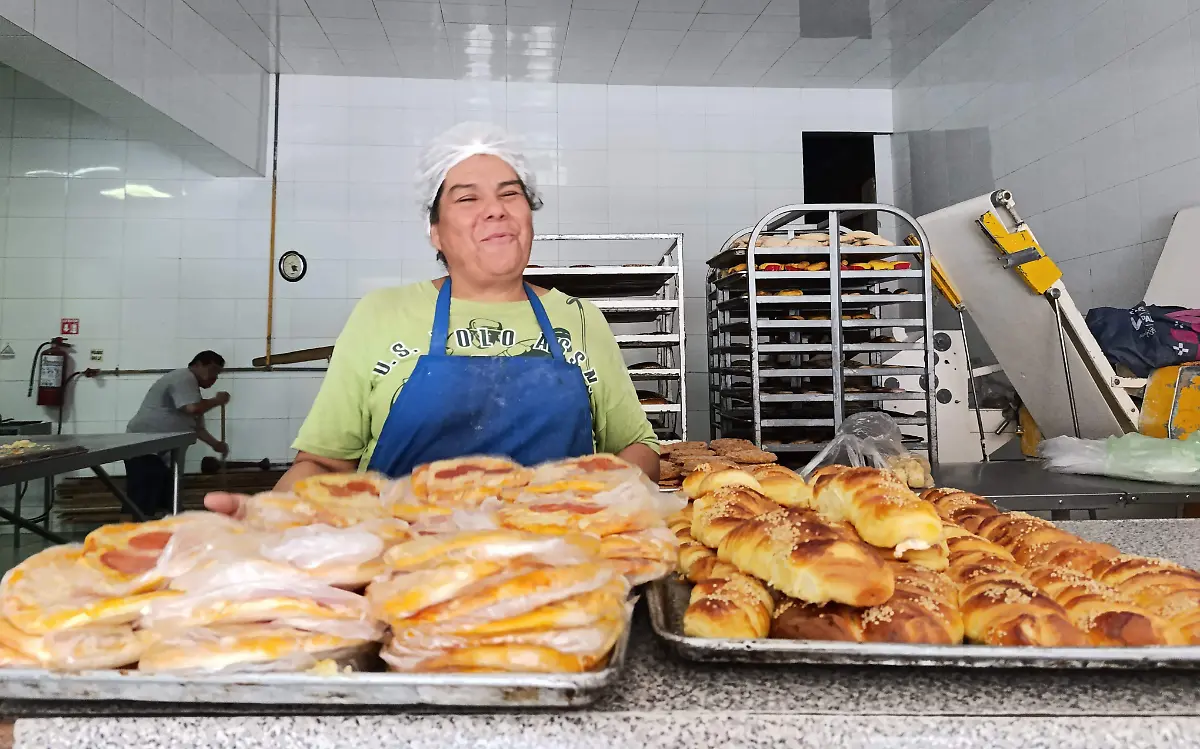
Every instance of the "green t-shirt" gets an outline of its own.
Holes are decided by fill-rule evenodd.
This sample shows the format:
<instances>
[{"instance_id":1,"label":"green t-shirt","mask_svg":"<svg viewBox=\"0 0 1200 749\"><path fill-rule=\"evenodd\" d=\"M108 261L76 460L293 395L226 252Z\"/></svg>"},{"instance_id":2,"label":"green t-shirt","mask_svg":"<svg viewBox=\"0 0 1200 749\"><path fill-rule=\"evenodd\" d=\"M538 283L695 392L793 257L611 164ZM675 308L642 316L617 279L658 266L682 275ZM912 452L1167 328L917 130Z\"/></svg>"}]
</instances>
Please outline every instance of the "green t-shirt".
<instances>
[{"instance_id":1,"label":"green t-shirt","mask_svg":"<svg viewBox=\"0 0 1200 749\"><path fill-rule=\"evenodd\" d=\"M367 466L393 402L429 344L438 290L430 280L405 286L378 290L367 295L356 306L336 343L330 366L312 408L300 430L292 448L328 458L360 461L361 468ZM639 442L657 449L655 434L642 409L613 334L601 312L592 303L552 290L539 297L555 330L567 361L580 367L590 393L594 445L597 451L615 453ZM485 303L453 299L446 352L452 355L510 356L551 356L528 301Z\"/></svg>"}]
</instances>

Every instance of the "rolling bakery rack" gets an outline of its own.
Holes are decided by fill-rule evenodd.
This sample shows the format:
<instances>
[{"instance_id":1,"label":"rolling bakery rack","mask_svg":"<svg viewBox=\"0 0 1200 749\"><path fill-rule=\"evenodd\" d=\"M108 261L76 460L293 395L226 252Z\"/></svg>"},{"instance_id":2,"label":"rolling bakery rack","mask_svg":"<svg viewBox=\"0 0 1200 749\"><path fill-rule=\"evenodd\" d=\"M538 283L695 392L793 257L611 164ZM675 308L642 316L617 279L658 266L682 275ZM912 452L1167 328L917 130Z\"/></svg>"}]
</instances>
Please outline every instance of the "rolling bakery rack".
<instances>
[{"instance_id":1,"label":"rolling bakery rack","mask_svg":"<svg viewBox=\"0 0 1200 749\"><path fill-rule=\"evenodd\" d=\"M577 247L586 251L593 242L597 249L584 255L594 261L599 258L611 261L645 257L647 245L668 243L667 250L654 249L655 262L611 262L550 267L530 266L524 275L533 282L591 302L599 308L612 328L638 392L639 399L659 438L665 440L684 439L687 433L686 388L684 382L685 351L683 259L683 235L679 233L614 233L610 234L558 234L536 235L533 242L583 243Z\"/></svg>"},{"instance_id":2,"label":"rolling bakery rack","mask_svg":"<svg viewBox=\"0 0 1200 749\"><path fill-rule=\"evenodd\" d=\"M933 348L931 264L921 262L929 241L917 220L898 208L882 204L792 204L774 209L755 225L732 235L709 261L706 296L709 367L709 412L713 437L743 437L780 456L781 463L803 463L827 444L844 417L863 410L884 410L898 401L925 400L925 409L914 414L890 412L907 437L906 448L936 457L935 389L930 386L936 355ZM920 246L860 246L842 223L870 213L889 214L910 225ZM905 350L924 350L924 367L889 365L888 358ZM920 389L904 389L900 379L920 383Z\"/></svg>"}]
</instances>

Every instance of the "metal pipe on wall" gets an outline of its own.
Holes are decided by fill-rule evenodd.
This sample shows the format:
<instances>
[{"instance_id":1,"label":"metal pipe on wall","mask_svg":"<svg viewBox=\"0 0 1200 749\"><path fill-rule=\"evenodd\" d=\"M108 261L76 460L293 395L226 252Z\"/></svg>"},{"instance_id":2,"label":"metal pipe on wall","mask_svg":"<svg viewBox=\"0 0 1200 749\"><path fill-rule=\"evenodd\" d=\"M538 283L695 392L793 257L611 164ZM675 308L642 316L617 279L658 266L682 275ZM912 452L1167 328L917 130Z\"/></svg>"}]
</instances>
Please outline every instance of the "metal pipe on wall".
<instances>
[{"instance_id":1,"label":"metal pipe on wall","mask_svg":"<svg viewBox=\"0 0 1200 749\"><path fill-rule=\"evenodd\" d=\"M277 222L279 133L280 113L280 86L281 76L277 69L274 78L275 85L273 121L273 128L270 223L267 314L265 348L265 363L268 369L271 365L273 330L274 288L275 280Z\"/></svg>"}]
</instances>

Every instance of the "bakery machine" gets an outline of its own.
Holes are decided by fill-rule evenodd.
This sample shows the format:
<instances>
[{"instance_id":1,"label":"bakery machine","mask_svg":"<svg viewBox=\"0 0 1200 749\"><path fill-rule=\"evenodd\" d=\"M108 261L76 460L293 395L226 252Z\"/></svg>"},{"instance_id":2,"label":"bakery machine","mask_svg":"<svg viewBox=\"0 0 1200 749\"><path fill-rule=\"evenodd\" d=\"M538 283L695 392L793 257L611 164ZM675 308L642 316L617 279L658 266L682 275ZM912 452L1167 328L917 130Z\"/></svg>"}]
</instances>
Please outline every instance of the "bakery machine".
<instances>
[{"instance_id":1,"label":"bakery machine","mask_svg":"<svg viewBox=\"0 0 1200 749\"><path fill-rule=\"evenodd\" d=\"M827 444L844 417L863 410L888 410L905 432L908 449L937 456L934 390L925 386L933 375L932 280L930 265L921 262L926 241L917 246L901 246L870 232L851 230L843 225L865 215L889 216L908 225L923 241L925 234L918 221L895 207L881 204L792 204L774 209L753 226L732 235L708 262L707 307L710 424L713 437L744 437L779 455L782 462L801 465ZM898 352L909 352L911 360L901 364L888 362ZM914 406L906 413L887 408L893 402ZM914 384L903 388L898 378L907 376Z\"/></svg>"}]
</instances>

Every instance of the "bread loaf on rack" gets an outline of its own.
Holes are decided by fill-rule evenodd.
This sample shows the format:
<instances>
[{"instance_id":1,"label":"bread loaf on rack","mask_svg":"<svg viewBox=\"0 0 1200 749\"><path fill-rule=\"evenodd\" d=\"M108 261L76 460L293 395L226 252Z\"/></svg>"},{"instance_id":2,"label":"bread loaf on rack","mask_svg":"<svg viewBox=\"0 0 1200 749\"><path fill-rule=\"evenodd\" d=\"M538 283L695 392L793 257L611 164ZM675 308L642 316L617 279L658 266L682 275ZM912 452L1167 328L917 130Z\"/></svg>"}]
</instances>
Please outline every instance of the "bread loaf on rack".
<instances>
[{"instance_id":1,"label":"bread loaf on rack","mask_svg":"<svg viewBox=\"0 0 1200 749\"><path fill-rule=\"evenodd\" d=\"M835 601L855 606L870 606L885 602L893 594L894 584L891 572L876 550L857 537L852 528L843 524L827 522L813 511L793 508L780 508L741 522L722 535L717 551L720 559L731 563L743 572L760 578L782 593L812 603ZM702 517L698 501L693 531Z\"/></svg>"},{"instance_id":2,"label":"bread loaf on rack","mask_svg":"<svg viewBox=\"0 0 1200 749\"><path fill-rule=\"evenodd\" d=\"M906 550L925 550L936 546L943 540L941 519L933 506L916 495L889 472L868 468L851 468L820 475L813 484L813 508L830 520L849 522L867 543L886 549L894 549L898 559Z\"/></svg>"},{"instance_id":3,"label":"bread loaf on rack","mask_svg":"<svg viewBox=\"0 0 1200 749\"><path fill-rule=\"evenodd\" d=\"M1065 567L1042 566L1029 569L1029 579L1039 588L1064 608L1072 622L1087 635L1090 644L1096 646L1118 647L1184 644L1182 636L1177 629L1164 619L1135 604L1115 589L1084 574Z\"/></svg>"},{"instance_id":4,"label":"bread loaf on rack","mask_svg":"<svg viewBox=\"0 0 1200 749\"><path fill-rule=\"evenodd\" d=\"M774 604L771 594L759 580L745 574L735 573L727 578L710 578L699 581L692 588L689 605L684 613L683 624L684 633L689 637L751 639L766 637L770 629Z\"/></svg>"},{"instance_id":5,"label":"bread loaf on rack","mask_svg":"<svg viewBox=\"0 0 1200 749\"><path fill-rule=\"evenodd\" d=\"M730 487L703 494L694 501L691 533L696 540L713 549L718 548L725 535L744 522L779 508L779 506L752 488Z\"/></svg>"},{"instance_id":6,"label":"bread loaf on rack","mask_svg":"<svg viewBox=\"0 0 1200 749\"><path fill-rule=\"evenodd\" d=\"M970 642L1000 646L1030 646L1053 647L1080 646L1087 644L1087 638L1070 620L1063 608L1029 581L1023 569L1007 555L989 551L987 539L967 540L968 536L960 534L947 540L951 550L948 575L959 587L959 602L966 637Z\"/></svg>"}]
</instances>

